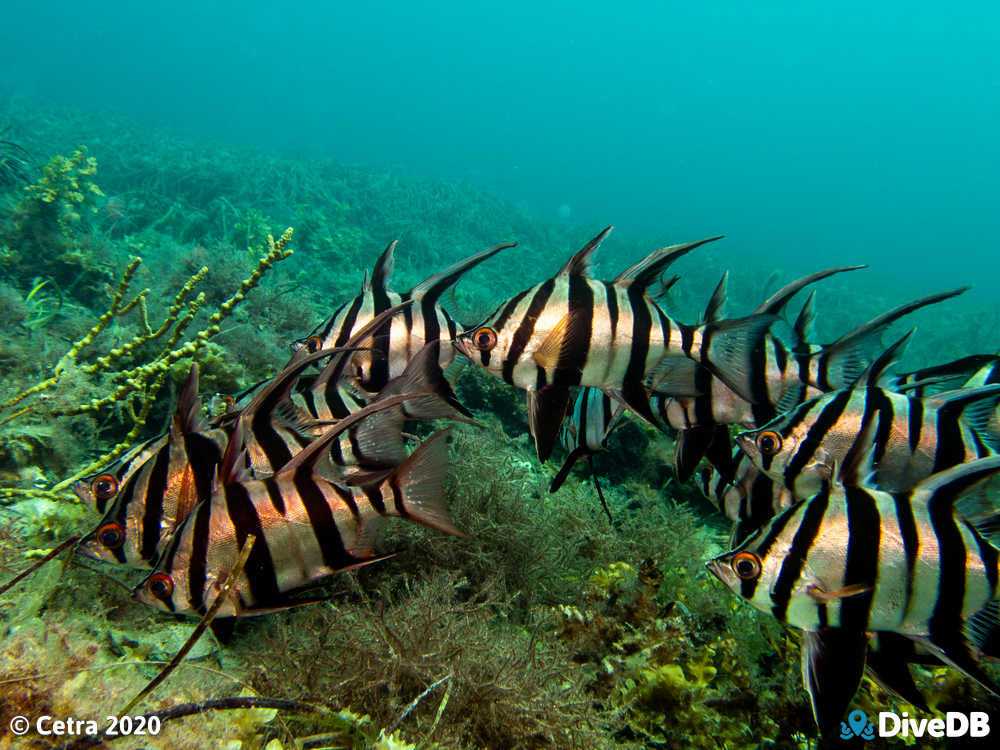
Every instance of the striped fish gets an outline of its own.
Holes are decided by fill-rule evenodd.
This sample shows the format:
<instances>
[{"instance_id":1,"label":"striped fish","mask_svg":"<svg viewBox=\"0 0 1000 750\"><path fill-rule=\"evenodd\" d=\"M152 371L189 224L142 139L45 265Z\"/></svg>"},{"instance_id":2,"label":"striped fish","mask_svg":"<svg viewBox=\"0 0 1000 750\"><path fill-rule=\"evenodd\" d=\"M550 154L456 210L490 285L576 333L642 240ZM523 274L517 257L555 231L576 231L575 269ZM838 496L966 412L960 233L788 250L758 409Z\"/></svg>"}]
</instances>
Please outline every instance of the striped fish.
<instances>
[{"instance_id":1,"label":"striped fish","mask_svg":"<svg viewBox=\"0 0 1000 750\"><path fill-rule=\"evenodd\" d=\"M455 345L468 359L510 384L526 390L530 426L540 460L549 457L569 405L571 386L597 387L642 418L655 424L644 383L651 372L667 357L688 357L700 362L739 393L748 394L747 363L769 327L777 320L772 315L694 325L682 325L667 316L646 291L668 264L714 238L659 249L608 282L592 279L590 271L591 256L611 230L610 226L574 255L554 278L525 290L502 304L480 326L456 339Z\"/></svg>"},{"instance_id":2,"label":"striped fish","mask_svg":"<svg viewBox=\"0 0 1000 750\"><path fill-rule=\"evenodd\" d=\"M346 391L338 380L352 358L381 326L414 303L407 300L380 313L358 329L343 347L310 353L303 347L298 350L277 376L246 391L235 401L237 407L213 419L212 425L232 432L238 419L243 423L244 448L251 473L260 477L272 474L336 421L362 408L365 403ZM401 428L393 433L384 418L377 422L383 429L374 430L374 420L368 420L344 434L331 451L331 459L337 467L382 468L385 454L399 455L398 463L406 457ZM389 391L395 382L395 393L410 391L430 391L438 399L447 399L448 403L434 411L425 409L435 417L447 417L462 409L439 368L427 360L436 356L436 348L432 342L416 355L400 377L390 381ZM366 444L370 449L368 455L360 449L359 430L372 433ZM306 367L325 360L326 365L318 376L308 375ZM404 405L395 409L402 413L408 407Z\"/></svg>"},{"instance_id":3,"label":"striped fish","mask_svg":"<svg viewBox=\"0 0 1000 750\"><path fill-rule=\"evenodd\" d=\"M396 396L353 414L303 451L273 476L259 481L239 476L239 458L228 454L224 460L220 485L178 528L152 574L134 590L134 597L145 604L176 614L202 615L212 605L221 583L235 563L244 540L251 534L257 537L247 563L234 588L232 598L219 609L219 617L262 614L309 601L292 597L303 588L339 571L378 559L372 556L377 522L386 516L404 517L455 535L463 535L450 520L441 495L447 467L446 429L426 440L402 465L362 486L339 485L316 472L316 465L341 433L378 410L400 404L410 396Z\"/></svg>"},{"instance_id":4,"label":"striped fish","mask_svg":"<svg viewBox=\"0 0 1000 750\"><path fill-rule=\"evenodd\" d=\"M892 494L862 487L828 487L807 500L790 507L735 548L707 563L709 570L743 599L784 623L803 630L802 672L818 726L825 733L836 728L852 699L866 665L866 653L870 632L908 638L999 696L1000 689L981 668L973 651L1000 658L1000 569L997 533L1000 516L995 506L970 521L955 508L976 486L1000 474L1000 455L959 465L927 478L910 491ZM880 681L900 693L917 693L905 664L906 654L880 659L868 664Z\"/></svg>"},{"instance_id":5,"label":"striped fish","mask_svg":"<svg viewBox=\"0 0 1000 750\"><path fill-rule=\"evenodd\" d=\"M758 469L755 464L738 448L732 460L732 481L727 481L719 471L705 468L701 471L699 485L704 495L720 513L733 522L730 544L736 546L753 532L765 525L776 515L796 502L790 492Z\"/></svg>"},{"instance_id":6,"label":"striped fish","mask_svg":"<svg viewBox=\"0 0 1000 750\"><path fill-rule=\"evenodd\" d=\"M336 349L309 355L304 351L297 352L279 375L244 396L241 408L215 419L210 426L202 417L197 363L192 366L167 432L132 450L112 468L76 483L72 490L86 504L104 515L96 530L83 538L78 548L86 556L136 567L148 567L156 560L175 529L199 502L210 495L218 467L232 435L236 419L242 418L241 447L248 472L262 476L271 474L311 441L312 437L275 417L275 412L307 365L320 359L335 359ZM402 309L395 307L376 319L375 324Z\"/></svg>"},{"instance_id":7,"label":"striped fish","mask_svg":"<svg viewBox=\"0 0 1000 750\"><path fill-rule=\"evenodd\" d=\"M212 429L203 421L198 393L198 368L193 365L167 432L136 448L114 468L75 483L72 490L78 497L103 515L95 531L83 537L78 548L85 555L109 562L125 564L134 567L149 567L159 555L174 529L185 519L200 500L210 495L218 467L229 439L229 432L218 428Z\"/></svg>"},{"instance_id":8,"label":"striped fish","mask_svg":"<svg viewBox=\"0 0 1000 750\"><path fill-rule=\"evenodd\" d=\"M158 557L169 538L198 502L210 496L220 461L233 435L237 419L242 423L240 447L247 472L259 478L273 474L319 434L282 418L278 410L286 404L291 389L308 365L325 358L333 366L355 350L349 347L341 350L325 350L311 355L300 349L278 376L242 396L240 409L218 417L209 425L204 421L198 391L198 367L193 363L168 432L132 451L115 471L106 471L77 483L73 491L86 502L104 515L96 530L82 540L79 550L96 559L148 568ZM383 455L394 448L401 462L406 455L401 433L401 419L388 422L384 419L370 427L367 420L345 434L343 440L359 457L369 453ZM381 314L357 334L362 337L406 306L400 305ZM413 376L400 385L420 391L425 382ZM366 464L354 459L352 467L381 468L383 463ZM344 465L343 454L338 445L331 458Z\"/></svg>"},{"instance_id":9,"label":"striped fish","mask_svg":"<svg viewBox=\"0 0 1000 750\"><path fill-rule=\"evenodd\" d=\"M810 497L830 481L851 484L870 483L885 491L905 491L932 474L961 463L993 454L999 445L984 429L1000 398L1000 384L985 387L944 392L922 399L872 386L835 391L810 400L758 430L745 432L735 438L740 447L763 472L790 490L798 499Z\"/></svg>"},{"instance_id":10,"label":"striped fish","mask_svg":"<svg viewBox=\"0 0 1000 750\"><path fill-rule=\"evenodd\" d=\"M903 316L928 305L938 303L962 293L966 287L924 297L895 308L851 331L827 346L808 344L813 318L814 293L810 295L795 323L792 343L770 333L764 337L764 345L755 351L750 365L752 398L744 398L705 368L689 360L669 359L651 376L647 386L655 393L671 397L662 410L666 423L680 432L675 453L675 467L682 482L690 477L702 457L726 460L732 451L726 430L717 430L718 425L740 425L746 428L759 427L804 401L828 391L849 387L879 355L881 336L889 326ZM806 276L784 287L754 311L755 315L778 315L793 295L807 285L837 273L860 269L863 265L831 269ZM706 310L706 320L714 320L725 305L725 275ZM930 372L919 371L898 379L903 382L941 376L937 368ZM726 475L727 467L716 463L716 468Z\"/></svg>"},{"instance_id":11,"label":"striped fish","mask_svg":"<svg viewBox=\"0 0 1000 750\"><path fill-rule=\"evenodd\" d=\"M109 487L101 496L104 515L96 530L81 541L80 550L90 557L137 567L151 567L174 532L198 502L210 496L221 459L236 429L233 421L209 430L201 418L197 366L193 366L168 434L151 441L156 451L144 450L128 465L137 467L122 481L108 472L76 484L77 495L96 497L95 488ZM329 458L335 466L323 469L347 477L353 472L375 470L402 463L408 457L401 430L404 420L455 417L455 412L436 389L442 385L432 379L438 375L430 344L414 358L403 375L389 383L375 403L403 393L428 393L378 411L346 431L333 443ZM339 420L289 425L273 415L274 404L280 404L301 372L315 360L334 359L352 351L325 350L311 355L299 351L284 370L255 395L239 416L243 468L256 479L272 475L314 439L319 429Z\"/></svg>"},{"instance_id":12,"label":"striped fish","mask_svg":"<svg viewBox=\"0 0 1000 750\"><path fill-rule=\"evenodd\" d=\"M550 485L550 493L556 493L565 481L573 467L582 458L586 458L589 464L593 481L603 508L609 521L613 521L591 457L603 449L607 438L619 423L623 412L622 407L598 389L588 387L579 389L573 408L561 431L560 442L568 454L562 466Z\"/></svg>"},{"instance_id":13,"label":"striped fish","mask_svg":"<svg viewBox=\"0 0 1000 750\"><path fill-rule=\"evenodd\" d=\"M353 355L344 377L357 394L366 399L373 398L391 379L401 375L412 356L430 342L452 341L459 333L459 326L438 303L444 293L457 282L465 272L501 251L517 244L512 242L504 243L471 256L428 278L405 293L396 293L389 288L394 264L395 241L389 245L376 262L371 278L366 277L360 293L353 300L338 307L330 318L319 326L306 338L297 343L312 352L345 346L358 330L381 312L407 301L414 302L401 317L395 318L374 335L366 350ZM446 344L438 349L438 363L443 371L456 357L453 347Z\"/></svg>"}]
</instances>

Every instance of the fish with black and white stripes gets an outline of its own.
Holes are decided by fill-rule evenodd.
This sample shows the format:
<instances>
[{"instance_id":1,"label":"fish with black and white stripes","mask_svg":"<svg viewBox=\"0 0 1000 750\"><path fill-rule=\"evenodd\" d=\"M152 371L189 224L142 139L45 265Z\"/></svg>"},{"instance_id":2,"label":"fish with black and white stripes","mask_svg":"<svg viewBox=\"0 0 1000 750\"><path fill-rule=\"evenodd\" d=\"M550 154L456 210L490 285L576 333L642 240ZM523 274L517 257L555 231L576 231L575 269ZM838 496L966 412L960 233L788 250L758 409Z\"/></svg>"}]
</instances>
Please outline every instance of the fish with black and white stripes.
<instances>
[{"instance_id":1,"label":"fish with black and white stripes","mask_svg":"<svg viewBox=\"0 0 1000 750\"><path fill-rule=\"evenodd\" d=\"M198 505L176 531L151 574L133 591L136 600L175 614L203 615L213 603L219 586L234 565L244 541L252 534L257 539L229 600L217 611L221 617L261 614L311 601L292 596L311 582L343 570L380 559L373 555L377 522L384 517L403 517L454 535L464 535L452 522L444 504L443 485L447 471L447 429L428 437L397 469L355 477L352 484L341 484L316 471L317 465L338 435L380 410L391 408L413 396L400 394L369 406L348 417L301 452L272 477L251 480L241 469L243 461L237 450L228 450L220 468L220 482L210 497Z\"/></svg>"},{"instance_id":2,"label":"fish with black and white stripes","mask_svg":"<svg viewBox=\"0 0 1000 750\"><path fill-rule=\"evenodd\" d=\"M782 622L804 631L802 674L819 728L825 733L836 728L852 700L865 669L871 633L906 638L1000 696L1000 689L979 665L978 656L1000 657L1000 551L997 547L1000 515L995 505L982 504L979 486L1000 474L1000 455L964 463L927 478L908 492L889 493L863 487L825 486L819 493L786 509L738 546L707 563L708 569L741 598ZM867 668L879 682L903 696L918 694L906 664L911 656L903 654L897 657L867 660Z\"/></svg>"},{"instance_id":3,"label":"fish with black and white stripes","mask_svg":"<svg viewBox=\"0 0 1000 750\"><path fill-rule=\"evenodd\" d=\"M120 461L94 476L82 479L73 485L73 491L82 501L103 515L94 532L83 537L78 548L86 556L134 567L150 567L159 555L174 529L200 501L211 494L217 471L230 435L223 428L210 428L203 418L198 393L198 367L193 365L167 432L139 446Z\"/></svg>"},{"instance_id":4,"label":"fish with black and white stripes","mask_svg":"<svg viewBox=\"0 0 1000 750\"><path fill-rule=\"evenodd\" d=\"M610 226L569 259L557 275L518 294L501 304L482 324L456 338L455 345L472 362L527 393L529 424L540 460L549 457L569 406L571 386L597 387L642 418L656 425L645 384L648 375L668 357L691 358L710 370L740 394L750 398L749 367L752 355L777 317L766 315L688 326L668 317L647 292L669 264L713 238L658 249L608 282L592 278L590 262L593 254L611 230Z\"/></svg>"},{"instance_id":5,"label":"fish with black and white stripes","mask_svg":"<svg viewBox=\"0 0 1000 750\"><path fill-rule=\"evenodd\" d=\"M679 480L684 481L691 476L701 458L706 457L725 475L733 468L725 464L732 450L728 432L717 428L723 425L740 425L748 429L759 427L808 399L829 391L850 387L883 350L879 340L887 328L902 317L928 305L939 303L964 292L966 287L924 297L899 306L856 328L826 346L809 343L814 316L814 293L809 296L793 326L793 337L781 337L769 332L750 363L752 399L744 398L705 368L690 360L670 358L652 374L647 384L652 393L668 397L660 411L664 420L679 432L675 453L675 467ZM848 266L821 271L799 279L781 288L751 314L779 314L794 294L806 286L835 274L859 269L865 266ZM726 275L706 308L705 320L717 320L725 308ZM916 378L940 380L945 368L940 367L898 378L912 382Z\"/></svg>"},{"instance_id":6,"label":"fish with black and white stripes","mask_svg":"<svg viewBox=\"0 0 1000 750\"><path fill-rule=\"evenodd\" d=\"M893 392L874 385L830 392L804 403L761 428L738 435L735 439L743 451L762 471L801 499L813 496L825 483L866 484L888 491L906 491L930 475L959 464L996 453L1000 443L986 427L1000 399L1000 383L987 386L943 392L923 398Z\"/></svg>"},{"instance_id":7,"label":"fish with black and white stripes","mask_svg":"<svg viewBox=\"0 0 1000 750\"><path fill-rule=\"evenodd\" d=\"M303 350L298 351L277 376L253 389L244 405L215 419L211 424L204 420L199 392L199 369L193 363L167 432L139 446L109 468L74 484L73 490L82 501L104 515L94 532L83 537L78 550L89 557L136 567L151 567L176 529L197 504L211 495L221 461L239 421L244 470L256 478L272 475L314 439L318 432L297 421L290 423L279 414L280 406L291 407L288 396L306 367L321 359L330 359L329 368L353 352L353 339L345 349L308 354ZM383 468L381 462L364 463L366 451L381 456L394 449L400 463L406 456L398 420L388 427L383 419L373 431L369 419L348 432L329 454L334 464ZM400 305L376 316L370 325L359 330L360 337L402 309ZM408 378L402 388L415 392L434 389L419 378ZM364 429L369 437L360 440L356 430ZM328 429L333 420L321 423Z\"/></svg>"},{"instance_id":8,"label":"fish with black and white stripes","mask_svg":"<svg viewBox=\"0 0 1000 750\"><path fill-rule=\"evenodd\" d=\"M461 332L459 325L439 303L445 292L457 283L466 272L505 249L515 246L515 242L506 242L466 258L429 277L406 292L398 293L389 288L394 266L394 255L397 242L393 241L376 261L371 277L366 276L360 293L350 301L339 306L332 315L306 338L296 343L312 352L344 346L364 326L380 313L407 301L413 302L401 315L384 324L358 352L351 356L342 378L359 396L369 399L382 390L390 380L401 375L410 359L428 343L439 342L437 355L440 368L445 370L455 357L455 349L449 344Z\"/></svg>"},{"instance_id":9,"label":"fish with black and white stripes","mask_svg":"<svg viewBox=\"0 0 1000 750\"><path fill-rule=\"evenodd\" d=\"M705 496L720 513L733 522L730 543L734 545L738 544L784 509L795 503L795 499L787 489L759 470L741 450L737 449L736 454L731 460L733 468L731 480L727 480L717 469L703 468L699 475L699 486Z\"/></svg>"}]
</instances>

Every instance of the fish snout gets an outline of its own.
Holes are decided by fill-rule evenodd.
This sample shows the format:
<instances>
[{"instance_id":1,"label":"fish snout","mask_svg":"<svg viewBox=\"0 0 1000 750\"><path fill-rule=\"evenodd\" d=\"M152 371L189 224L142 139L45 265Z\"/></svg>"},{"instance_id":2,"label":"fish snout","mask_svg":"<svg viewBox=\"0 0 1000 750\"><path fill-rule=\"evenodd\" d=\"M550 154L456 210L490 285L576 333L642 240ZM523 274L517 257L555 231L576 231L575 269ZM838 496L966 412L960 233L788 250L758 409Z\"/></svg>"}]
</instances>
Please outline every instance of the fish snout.
<instances>
[{"instance_id":1,"label":"fish snout","mask_svg":"<svg viewBox=\"0 0 1000 750\"><path fill-rule=\"evenodd\" d=\"M95 535L92 533L83 537L77 545L76 550L78 553L89 558L99 560L104 560L104 558L100 553L101 548L98 543Z\"/></svg>"},{"instance_id":2,"label":"fish snout","mask_svg":"<svg viewBox=\"0 0 1000 750\"><path fill-rule=\"evenodd\" d=\"M474 358L470 351L469 345L465 334L461 334L451 340L451 344L457 351L468 359L474 360Z\"/></svg>"},{"instance_id":3,"label":"fish snout","mask_svg":"<svg viewBox=\"0 0 1000 750\"><path fill-rule=\"evenodd\" d=\"M752 459L757 453L754 433L750 432L744 432L735 436L734 439L738 446Z\"/></svg>"},{"instance_id":4,"label":"fish snout","mask_svg":"<svg viewBox=\"0 0 1000 750\"><path fill-rule=\"evenodd\" d=\"M82 480L78 480L72 484L71 489L78 499L85 505L91 508L95 508L95 501L88 482Z\"/></svg>"},{"instance_id":5,"label":"fish snout","mask_svg":"<svg viewBox=\"0 0 1000 750\"><path fill-rule=\"evenodd\" d=\"M730 565L724 560L720 558L716 558L705 563L707 569L725 585L731 586L734 578L734 574Z\"/></svg>"}]
</instances>

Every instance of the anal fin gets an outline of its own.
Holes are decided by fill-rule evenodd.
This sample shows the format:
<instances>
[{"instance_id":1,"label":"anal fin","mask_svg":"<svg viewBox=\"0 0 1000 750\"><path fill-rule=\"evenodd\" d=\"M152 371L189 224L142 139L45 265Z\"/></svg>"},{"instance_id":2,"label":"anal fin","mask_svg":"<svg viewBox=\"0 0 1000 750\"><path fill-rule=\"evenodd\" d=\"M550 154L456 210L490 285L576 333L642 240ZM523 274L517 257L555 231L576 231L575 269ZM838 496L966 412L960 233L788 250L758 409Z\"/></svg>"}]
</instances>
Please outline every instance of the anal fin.
<instances>
[{"instance_id":1,"label":"anal fin","mask_svg":"<svg viewBox=\"0 0 1000 750\"><path fill-rule=\"evenodd\" d=\"M693 474L697 466L708 450L714 436L714 425L703 425L682 430L678 433L674 453L674 465L678 480L685 483Z\"/></svg>"},{"instance_id":2,"label":"anal fin","mask_svg":"<svg viewBox=\"0 0 1000 750\"><path fill-rule=\"evenodd\" d=\"M865 667L868 637L866 632L829 628L819 631L805 631L803 637L801 663L803 683L810 697L814 718L822 734L834 736L861 681Z\"/></svg>"},{"instance_id":3,"label":"anal fin","mask_svg":"<svg viewBox=\"0 0 1000 750\"><path fill-rule=\"evenodd\" d=\"M914 645L910 640L895 633L880 632L870 645L868 653L866 668L871 678L883 688L895 694L918 709L925 711L929 710L927 704L915 683L909 669L909 663L914 659Z\"/></svg>"},{"instance_id":4,"label":"anal fin","mask_svg":"<svg viewBox=\"0 0 1000 750\"><path fill-rule=\"evenodd\" d=\"M564 483L573 467L579 459L589 455L589 451L584 446L579 446L570 452L563 464L550 484L549 492L554 493L558 491Z\"/></svg>"},{"instance_id":5,"label":"anal fin","mask_svg":"<svg viewBox=\"0 0 1000 750\"><path fill-rule=\"evenodd\" d=\"M714 425L712 428L713 434L704 458L709 461L727 484L733 482L735 471L735 463L733 459L733 446L727 425Z\"/></svg>"},{"instance_id":6,"label":"anal fin","mask_svg":"<svg viewBox=\"0 0 1000 750\"><path fill-rule=\"evenodd\" d=\"M235 628L236 617L219 617L213 618L209 625L213 634L220 644L226 645L231 642Z\"/></svg>"}]
</instances>

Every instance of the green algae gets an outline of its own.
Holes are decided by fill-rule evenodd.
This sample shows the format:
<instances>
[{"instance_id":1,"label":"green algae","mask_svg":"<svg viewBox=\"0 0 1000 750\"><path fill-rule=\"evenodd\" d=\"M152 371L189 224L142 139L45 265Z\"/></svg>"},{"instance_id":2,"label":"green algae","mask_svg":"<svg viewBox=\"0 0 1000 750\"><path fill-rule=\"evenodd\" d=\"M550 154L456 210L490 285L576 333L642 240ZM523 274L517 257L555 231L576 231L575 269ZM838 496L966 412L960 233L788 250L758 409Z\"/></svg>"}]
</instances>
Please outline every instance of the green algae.
<instances>
[{"instance_id":1,"label":"green algae","mask_svg":"<svg viewBox=\"0 0 1000 750\"><path fill-rule=\"evenodd\" d=\"M598 459L615 522L604 517L586 471L577 471L556 496L547 492L557 465L538 465L527 435L520 394L471 367L458 376L457 391L485 427L455 429L448 492L453 517L472 539L451 539L408 523L388 524L379 548L395 557L329 581L330 602L240 622L233 643L223 646L207 638L140 710L244 694L299 700L321 709L317 714L267 710L202 714L167 724L158 746L289 748L310 737L334 747L582 748L806 746L815 732L798 675L798 638L729 595L701 566L725 545L726 529L690 487L677 485L670 472L671 444L642 426L630 425L615 434L607 457ZM21 184L7 184L0 209L5 265L0 311L0 360L7 366L4 394L25 387L92 323L108 296L100 280L140 250L150 260L138 281L160 297L207 265L207 297L221 301L254 264L246 249L287 225L296 225L297 255L249 299L199 357L204 388L230 393L271 375L288 356L288 343L304 335L358 286L365 270L386 241L400 236L400 289L459 257L506 239L518 239L518 263L529 269L557 267L563 250L579 243L573 227L541 227L510 206L465 186L402 179L396 175L250 153L238 158L164 134L151 137L127 122L12 103L3 114L32 135L32 153L71 154L79 133L92 133L105 200L90 188L87 157L70 162L79 190L83 197L47 220L48 256L25 252ZM0 727L18 712L101 717L126 704L181 645L193 626L145 609L127 595L142 573L75 559L69 566L54 562L0 598ZM50 423L28 419L16 433L0 427L0 482L9 487L49 486L125 435L123 421L76 418ZM65 501L32 499L1 508L0 569L5 580L29 563L32 555L97 522L69 497ZM482 316L502 294L536 280L487 272L470 274L447 305L468 323ZM72 299L41 325L28 304L53 252L77 273L64 284ZM980 705L982 693L947 670L918 670L918 681L933 692L937 708ZM899 705L867 681L856 702L868 712ZM127 342L140 323L129 318L115 323L114 339ZM150 419L151 432L167 418L168 398ZM31 181L46 179L43 165L33 165Z\"/></svg>"}]
</instances>

